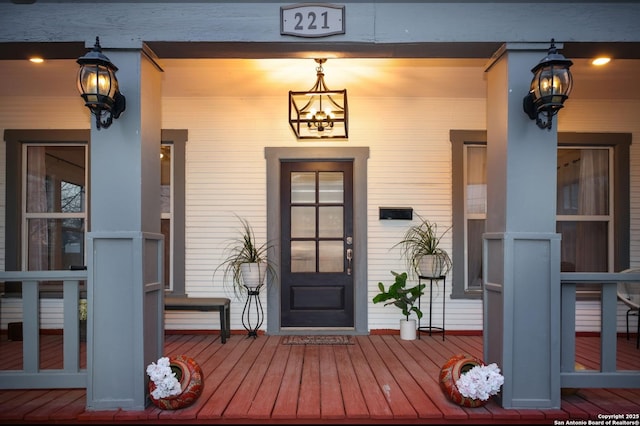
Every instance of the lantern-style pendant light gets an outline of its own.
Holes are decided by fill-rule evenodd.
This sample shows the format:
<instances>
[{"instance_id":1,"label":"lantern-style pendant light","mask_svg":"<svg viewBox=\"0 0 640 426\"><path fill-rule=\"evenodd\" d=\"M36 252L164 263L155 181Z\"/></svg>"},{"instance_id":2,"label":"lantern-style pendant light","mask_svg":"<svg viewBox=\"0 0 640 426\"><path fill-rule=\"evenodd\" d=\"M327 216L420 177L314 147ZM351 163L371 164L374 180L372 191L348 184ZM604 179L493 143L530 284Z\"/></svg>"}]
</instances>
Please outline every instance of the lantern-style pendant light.
<instances>
[{"instance_id":1,"label":"lantern-style pendant light","mask_svg":"<svg viewBox=\"0 0 640 426\"><path fill-rule=\"evenodd\" d=\"M118 69L103 53L99 41L99 37L96 37L96 42L92 51L77 59L77 62L80 66L77 82L79 92L85 101L85 104L96 117L96 125L98 129L103 128L108 128L111 124L113 119L117 119L126 107L126 99L119 91L117 78L115 74Z\"/></svg>"},{"instance_id":2,"label":"lantern-style pendant light","mask_svg":"<svg viewBox=\"0 0 640 426\"><path fill-rule=\"evenodd\" d=\"M525 97L523 101L524 110L531 120L535 119L538 126L543 129L551 129L553 116L562 108L564 103L571 91L573 83L572 75L569 69L573 63L558 52L554 43L554 39L551 39L551 45L547 55L531 70L534 74L531 84L529 93Z\"/></svg>"},{"instance_id":3,"label":"lantern-style pendant light","mask_svg":"<svg viewBox=\"0 0 640 426\"><path fill-rule=\"evenodd\" d=\"M327 88L324 79L324 74L322 65L327 59L314 59L318 65L316 69L316 83L307 91L289 91L289 122L292 129L298 139L335 138L348 138L348 117L347 94L346 89L338 90L331 90Z\"/></svg>"}]
</instances>

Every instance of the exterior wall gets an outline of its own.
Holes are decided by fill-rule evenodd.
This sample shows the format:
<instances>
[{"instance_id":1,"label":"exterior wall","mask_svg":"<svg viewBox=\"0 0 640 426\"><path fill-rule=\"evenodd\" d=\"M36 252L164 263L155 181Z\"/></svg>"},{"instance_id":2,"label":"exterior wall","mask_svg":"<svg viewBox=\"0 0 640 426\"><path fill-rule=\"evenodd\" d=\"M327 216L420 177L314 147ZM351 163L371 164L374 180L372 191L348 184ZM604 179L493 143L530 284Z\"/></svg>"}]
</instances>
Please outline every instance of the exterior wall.
<instances>
[{"instance_id":1,"label":"exterior wall","mask_svg":"<svg viewBox=\"0 0 640 426\"><path fill-rule=\"evenodd\" d=\"M528 41L547 41L551 34L558 40L621 41L634 41L633 35L637 36L637 15L640 11L640 6L629 2L594 2L587 0L528 2L517 0L494 2L472 1L410 1L404 2L387 1L377 2L346 1L346 34L332 38L330 42L379 43L447 42ZM96 34L104 35L104 45L126 47L145 41L167 41L168 29L172 41L244 41L277 42L297 40L293 37L284 38L279 34L279 7L289 3L216 1L187 3L178 1L136 2L104 1L109 13L97 13L93 8L79 7L76 1L55 1L41 0L31 4L0 3L0 40L13 42L36 41L66 41L93 40ZM77 23L91 22L88 34L86 25ZM545 13L548 7L552 7L554 13Z\"/></svg>"},{"instance_id":2,"label":"exterior wall","mask_svg":"<svg viewBox=\"0 0 640 426\"><path fill-rule=\"evenodd\" d=\"M221 283L221 275L212 275L222 256L222 250L237 228L234 213L250 219L260 240L266 236L266 178L264 152L265 146L366 146L370 147L368 194L368 249L369 301L374 296L378 281L390 282L390 270L400 271L404 268L397 251L389 250L404 232L406 222L378 221L378 206L407 206L445 226L451 223L451 149L449 139L449 129L485 129L485 98L452 99L430 98L361 97L354 93L349 95L351 127L349 141L298 142L293 136L286 120L287 113L286 92L279 97L234 98L230 97L164 97L162 105L162 128L188 128L186 179L186 289L191 296L222 296L227 294ZM640 102L611 100L603 110L597 102L570 100L557 117L558 131L605 132L632 132L634 142L631 147L631 266L640 266L640 130L638 118ZM88 128L90 118L79 97L55 99L56 108L50 108L39 98L0 98L0 129ZM447 297L452 285L447 279L446 328L452 330L482 330L482 300L452 300ZM167 312L165 329L217 329L217 313ZM369 303L369 329L397 329L399 316L396 309ZM577 331L598 330L600 318L598 302L580 302L577 317ZM232 298L232 329L242 329L241 316L243 302ZM441 311L442 291L435 291L434 318L438 321ZM59 317L48 301L46 318L54 329ZM3 307L1 328L5 328L15 310ZM618 330L624 331L624 311L619 307ZM450 234L444 241L445 248L451 250ZM4 175L0 179L0 193L4 193ZM370 120L372 112L380 113ZM4 162L4 146L0 158Z\"/></svg>"},{"instance_id":3,"label":"exterior wall","mask_svg":"<svg viewBox=\"0 0 640 426\"><path fill-rule=\"evenodd\" d=\"M227 96L164 97L162 104L162 128L188 129L186 177L186 291L193 296L225 296L220 276L212 276L226 242L236 228L234 212L251 220L260 239L266 237L265 146L370 146L368 166L368 257L369 301L374 296L378 281L390 282L390 270L403 270L397 251L389 250L403 233L405 222L378 221L378 206L407 206L447 227L451 222L451 156L449 129L485 130L486 99L482 97L457 98L400 96L396 82L371 80L371 87L379 87L384 93L350 91L350 139L346 142L297 142L286 123L286 91L279 97L239 97L233 95L233 87L221 88ZM379 55L392 57L406 49L422 57L474 56L468 49L485 48L493 43L558 40L601 42L638 42L639 4L583 1L542 2L543 9L552 3L554 13L539 19L541 3L520 1L488 2L429 1L413 2L346 2L346 34L319 40L304 40L279 34L279 4L271 2L128 2L107 1L109 14L96 14L92 8L78 8L77 2L41 0L32 4L0 3L0 42L92 42L100 34L102 45L111 48L138 48L141 42L172 41L207 42L263 42L271 51L252 55L269 57L278 43L299 43L292 51L304 52L317 43L331 52L352 49L356 44L376 45ZM74 96L52 98L50 102L23 96L0 98L0 129L89 129L91 117L76 94L73 80L62 82ZM609 100L605 109L595 102L570 100L555 121L560 131L631 132L635 142L640 134L640 101ZM637 142L631 146L631 266L640 266L640 149ZM447 300L447 329L482 330L481 300ZM218 323L214 313L168 312L167 329L211 328ZM397 328L399 315L396 309L369 304L369 328ZM579 303L578 330L591 330L599 323L599 312L592 302ZM5 190L4 173L0 173L0 236L4 235ZM241 329L242 301L232 302L232 328ZM440 80L423 76L410 83L415 87L440 84ZM435 291L434 317L440 317L442 291ZM330 87L353 87L334 80L333 67L328 65ZM210 45L211 57L230 55L229 50L219 53ZM2 329L10 319L6 309L2 309ZM0 170L4 170L5 152L2 146L0 153ZM0 264L4 259L4 239L0 238ZM289 69L284 68L283 81L293 78ZM363 79L372 75L370 68L358 74ZM450 234L444 240L445 249L451 249ZM89 30L80 22L92 22ZM624 316L619 316L619 324L624 327Z\"/></svg>"}]
</instances>

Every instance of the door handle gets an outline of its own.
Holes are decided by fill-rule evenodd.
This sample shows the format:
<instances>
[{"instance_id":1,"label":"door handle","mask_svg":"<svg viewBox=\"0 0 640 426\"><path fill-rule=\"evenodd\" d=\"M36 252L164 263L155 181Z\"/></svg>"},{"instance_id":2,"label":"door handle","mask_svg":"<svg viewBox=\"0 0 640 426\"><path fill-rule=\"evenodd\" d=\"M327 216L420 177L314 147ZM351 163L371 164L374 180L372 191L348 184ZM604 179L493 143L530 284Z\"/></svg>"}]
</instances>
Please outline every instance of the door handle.
<instances>
[{"instance_id":1,"label":"door handle","mask_svg":"<svg viewBox=\"0 0 640 426\"><path fill-rule=\"evenodd\" d=\"M351 275L351 264L353 257L353 250L349 248L349 249L346 250L346 255L348 263L347 270L347 275Z\"/></svg>"}]
</instances>

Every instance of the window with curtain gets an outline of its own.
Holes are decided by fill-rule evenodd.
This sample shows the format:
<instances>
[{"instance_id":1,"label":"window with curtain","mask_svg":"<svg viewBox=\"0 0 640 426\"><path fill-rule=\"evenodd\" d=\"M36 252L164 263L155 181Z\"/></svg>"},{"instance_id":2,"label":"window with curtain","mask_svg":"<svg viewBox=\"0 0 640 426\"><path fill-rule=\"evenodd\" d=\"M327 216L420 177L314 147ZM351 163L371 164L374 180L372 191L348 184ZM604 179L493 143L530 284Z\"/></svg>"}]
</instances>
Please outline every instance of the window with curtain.
<instances>
[{"instance_id":1,"label":"window with curtain","mask_svg":"<svg viewBox=\"0 0 640 426\"><path fill-rule=\"evenodd\" d=\"M161 152L160 154L161 162L161 232L164 237L164 285L166 290L171 290L173 287L173 281L171 272L173 263L172 260L173 255L172 244L172 223L173 209L172 188L173 166L173 144L163 143L161 146Z\"/></svg>"},{"instance_id":2,"label":"window with curtain","mask_svg":"<svg viewBox=\"0 0 640 426\"><path fill-rule=\"evenodd\" d=\"M561 272L595 272L618 271L628 267L629 257L629 156L630 134L574 134L564 135L560 133L557 160L557 213L556 230L561 236ZM485 231L486 213L486 132L464 131L451 131L454 172L453 187L454 227L453 256L453 297L480 297L482 292L482 235ZM461 171L457 176L455 170Z\"/></svg>"},{"instance_id":3,"label":"window with curtain","mask_svg":"<svg viewBox=\"0 0 640 426\"><path fill-rule=\"evenodd\" d=\"M23 268L27 270L56 270L85 265L84 249L86 214L86 169L87 157L86 146L80 145L73 146L47 145L25 145L26 173L24 175L23 228L25 235L23 247L25 251Z\"/></svg>"},{"instance_id":4,"label":"window with curtain","mask_svg":"<svg viewBox=\"0 0 640 426\"><path fill-rule=\"evenodd\" d=\"M88 218L88 155L90 134L89 130L18 130L6 129L5 133L6 151L6 197L8 206L16 206L16 209L7 209L6 218L5 247L10 248L5 254L5 270L55 270L86 265L85 246ZM185 171L186 145L188 134L187 130L163 130L160 149L161 161L161 231L165 237L165 268L164 279L166 288L176 294L185 294L185 229ZM20 286L12 283L5 283L5 294L20 295Z\"/></svg>"},{"instance_id":5,"label":"window with curtain","mask_svg":"<svg viewBox=\"0 0 640 426\"><path fill-rule=\"evenodd\" d=\"M478 145L468 145L465 149L466 166L465 171L465 207L466 245L468 255L466 265L466 273L467 289L481 290L482 286L482 235L485 229L486 217L487 198L486 171L486 147Z\"/></svg>"},{"instance_id":6,"label":"window with curtain","mask_svg":"<svg viewBox=\"0 0 640 426\"><path fill-rule=\"evenodd\" d=\"M610 241L614 220L610 197L613 193L610 172L611 148L558 148L557 203L557 232L562 235L561 248L561 271L566 272L609 272L613 255Z\"/></svg>"}]
</instances>

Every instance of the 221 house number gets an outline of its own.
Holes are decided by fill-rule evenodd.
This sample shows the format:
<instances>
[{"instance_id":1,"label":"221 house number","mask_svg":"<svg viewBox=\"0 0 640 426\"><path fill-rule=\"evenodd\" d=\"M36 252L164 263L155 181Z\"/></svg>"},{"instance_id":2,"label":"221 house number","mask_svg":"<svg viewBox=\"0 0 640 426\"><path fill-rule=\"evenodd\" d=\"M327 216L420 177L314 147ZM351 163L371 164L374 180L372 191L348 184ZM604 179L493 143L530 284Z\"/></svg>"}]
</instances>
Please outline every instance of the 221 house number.
<instances>
[{"instance_id":1,"label":"221 house number","mask_svg":"<svg viewBox=\"0 0 640 426\"><path fill-rule=\"evenodd\" d=\"M281 7L281 35L291 35L303 37L320 37L337 34L345 34L344 15L344 6L313 4L286 6Z\"/></svg>"}]
</instances>

